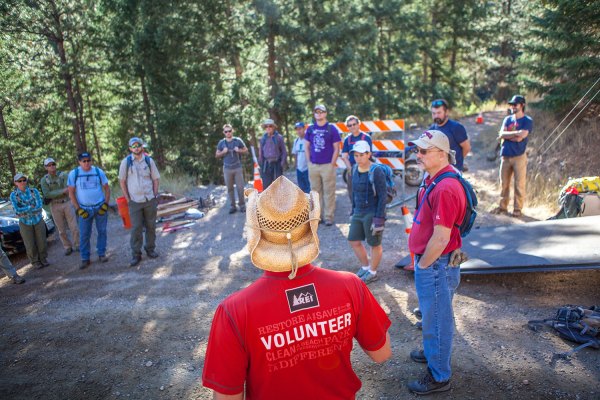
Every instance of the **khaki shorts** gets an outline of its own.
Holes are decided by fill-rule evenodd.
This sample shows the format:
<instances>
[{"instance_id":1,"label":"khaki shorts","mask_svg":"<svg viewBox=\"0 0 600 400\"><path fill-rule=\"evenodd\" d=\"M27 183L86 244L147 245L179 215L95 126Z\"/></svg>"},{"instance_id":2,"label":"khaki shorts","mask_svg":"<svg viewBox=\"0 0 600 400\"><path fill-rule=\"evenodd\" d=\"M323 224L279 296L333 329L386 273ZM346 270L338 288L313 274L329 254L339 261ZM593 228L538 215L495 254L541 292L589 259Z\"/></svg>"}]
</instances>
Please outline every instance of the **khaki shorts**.
<instances>
[{"instance_id":1,"label":"khaki shorts","mask_svg":"<svg viewBox=\"0 0 600 400\"><path fill-rule=\"evenodd\" d=\"M373 235L371 229L372 221L375 213L368 213L364 214L353 215L351 219L348 237L348 241L365 241L366 239L367 244L373 247L381 245L382 235Z\"/></svg>"}]
</instances>

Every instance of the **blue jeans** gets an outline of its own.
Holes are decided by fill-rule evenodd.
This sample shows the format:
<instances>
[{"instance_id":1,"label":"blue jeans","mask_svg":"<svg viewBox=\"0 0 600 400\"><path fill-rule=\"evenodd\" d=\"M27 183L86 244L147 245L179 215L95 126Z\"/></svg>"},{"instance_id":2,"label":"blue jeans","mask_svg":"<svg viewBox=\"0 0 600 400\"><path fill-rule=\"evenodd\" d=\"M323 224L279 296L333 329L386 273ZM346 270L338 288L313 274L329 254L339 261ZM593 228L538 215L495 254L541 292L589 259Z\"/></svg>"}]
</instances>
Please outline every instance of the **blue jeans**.
<instances>
[{"instance_id":1,"label":"blue jeans","mask_svg":"<svg viewBox=\"0 0 600 400\"><path fill-rule=\"evenodd\" d=\"M423 269L418 264L418 258L415 264L415 282L417 294L422 315L422 330L424 353L430 370L436 382L443 382L449 380L451 376L451 363L452 343L454 331L454 319L452 303L454 294L460 282L460 267L448 267L449 255L443 255L434 262L430 267Z\"/></svg>"},{"instance_id":2,"label":"blue jeans","mask_svg":"<svg viewBox=\"0 0 600 400\"><path fill-rule=\"evenodd\" d=\"M97 207L81 207L89 213L89 217L85 219L78 215L79 232L80 236L80 249L81 259L85 261L90 260L90 241L92 229L92 225L94 221L96 222L97 240L97 244L96 242L98 256L105 256L107 243L107 233L108 211L103 215L98 215L99 206Z\"/></svg>"},{"instance_id":3,"label":"blue jeans","mask_svg":"<svg viewBox=\"0 0 600 400\"><path fill-rule=\"evenodd\" d=\"M302 191L306 193L310 193L310 186L309 175L308 170L302 171L301 171L297 169L296 172L298 185Z\"/></svg>"}]
</instances>

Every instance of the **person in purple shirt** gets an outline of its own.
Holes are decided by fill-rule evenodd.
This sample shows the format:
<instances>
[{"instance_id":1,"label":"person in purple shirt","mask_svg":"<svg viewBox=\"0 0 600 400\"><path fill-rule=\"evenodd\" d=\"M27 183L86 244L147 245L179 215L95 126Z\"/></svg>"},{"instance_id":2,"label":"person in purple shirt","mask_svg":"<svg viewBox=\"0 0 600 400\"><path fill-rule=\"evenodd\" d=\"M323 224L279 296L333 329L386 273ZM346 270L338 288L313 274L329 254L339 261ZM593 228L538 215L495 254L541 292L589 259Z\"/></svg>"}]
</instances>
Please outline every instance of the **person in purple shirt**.
<instances>
[{"instance_id":1,"label":"person in purple shirt","mask_svg":"<svg viewBox=\"0 0 600 400\"><path fill-rule=\"evenodd\" d=\"M321 220L324 220L326 226L331 226L333 223L336 205L335 202L336 172L336 162L339 155L339 145L341 138L337 127L327 121L327 108L323 105L316 105L313 110L315 123L308 127L305 137L305 151L309 156L309 177L311 189L318 192L322 207L322 211Z\"/></svg>"},{"instance_id":2,"label":"person in purple shirt","mask_svg":"<svg viewBox=\"0 0 600 400\"><path fill-rule=\"evenodd\" d=\"M262 125L263 129L265 129L265 133L261 139L259 145L259 158L260 172L263 183L264 190L275 180L282 175L284 170L287 169L287 151L283 137L276 129L277 127L275 123L272 119L265 119Z\"/></svg>"},{"instance_id":3,"label":"person in purple shirt","mask_svg":"<svg viewBox=\"0 0 600 400\"><path fill-rule=\"evenodd\" d=\"M456 155L456 164L454 165L460 172L468 170L464 164L464 159L471 149L470 141L467 134L466 130L463 125L456 121L448 118L449 110L447 101L443 99L437 99L432 102L431 107L432 118L434 122L428 129L431 130L438 130L442 132L448 137L450 144L450 149L455 151Z\"/></svg>"}]
</instances>

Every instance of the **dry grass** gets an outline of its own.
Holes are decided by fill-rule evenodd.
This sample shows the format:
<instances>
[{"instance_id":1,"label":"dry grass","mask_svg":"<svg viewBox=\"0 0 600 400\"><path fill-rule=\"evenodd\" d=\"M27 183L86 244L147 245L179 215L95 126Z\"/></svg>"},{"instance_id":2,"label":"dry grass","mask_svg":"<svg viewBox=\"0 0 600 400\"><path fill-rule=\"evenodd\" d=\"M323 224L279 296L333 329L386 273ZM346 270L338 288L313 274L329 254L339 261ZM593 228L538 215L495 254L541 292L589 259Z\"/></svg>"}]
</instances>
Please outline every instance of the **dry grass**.
<instances>
[{"instance_id":1,"label":"dry grass","mask_svg":"<svg viewBox=\"0 0 600 400\"><path fill-rule=\"evenodd\" d=\"M569 123L576 112L571 115L559 128L555 129L565 115L557 116L548 112L532 110L527 112L534 119L534 130L529 143L529 160L527 190L528 194L528 200L533 204L556 204L559 191L569 179L587 176L596 176L600 174L600 158L597 153L600 143L600 116L589 116L581 119L581 116L551 145L555 139Z\"/></svg>"}]
</instances>

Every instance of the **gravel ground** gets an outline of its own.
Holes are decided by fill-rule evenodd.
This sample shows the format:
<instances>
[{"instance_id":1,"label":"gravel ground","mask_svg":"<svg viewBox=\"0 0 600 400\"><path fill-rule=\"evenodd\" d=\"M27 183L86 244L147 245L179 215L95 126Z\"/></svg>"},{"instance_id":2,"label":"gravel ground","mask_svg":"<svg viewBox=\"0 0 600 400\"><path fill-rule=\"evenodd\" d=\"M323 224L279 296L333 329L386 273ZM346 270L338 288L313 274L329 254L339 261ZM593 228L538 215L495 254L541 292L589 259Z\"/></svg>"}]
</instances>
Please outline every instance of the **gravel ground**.
<instances>
[{"instance_id":1,"label":"gravel ground","mask_svg":"<svg viewBox=\"0 0 600 400\"><path fill-rule=\"evenodd\" d=\"M27 281L24 285L13 285L5 278L0 279L0 399L209 399L212 395L201 386L200 376L209 328L216 305L226 296L250 284L261 272L250 264L242 233L244 214L227 215L223 187L200 187L194 191L198 195L213 193L220 203L192 228L169 234L159 233L157 249L162 256L155 260L146 258L135 268L128 267L129 254L128 237L117 216L110 216L109 263L99 265L94 258L90 269L79 271L77 254L65 257L55 235L50 239L50 267L34 271L22 255L11 258ZM464 276L454 300L457 331L454 343L452 390L435 396L447 399L600 399L600 350L585 349L566 360L553 355L576 347L549 332L534 332L525 327L528 320L550 317L561 304L600 304L600 271L565 272ZM420 345L420 332L414 325L417 320L411 311L418 306L412 273L394 268L394 263L407 254L406 237L399 208L391 210L384 235L384 256L379 279L369 287L390 315L393 358L385 364L375 365L357 348L353 354L356 370L363 383L358 399L398 399L415 397L406 390L406 382L423 374L424 366L410 361L409 352ZM476 125L464 120L474 144L474 155L467 158L471 170L467 175L478 189L481 202L478 225L500 225L545 219L556 211L543 207L525 208L523 220L487 214L498 200L497 163L485 161L485 151L490 148L502 116L497 113L485 114L486 125ZM320 228L321 254L316 264L332 269L353 271L359 266L345 238L348 231L349 202L343 182L338 179L336 225Z\"/></svg>"}]
</instances>

